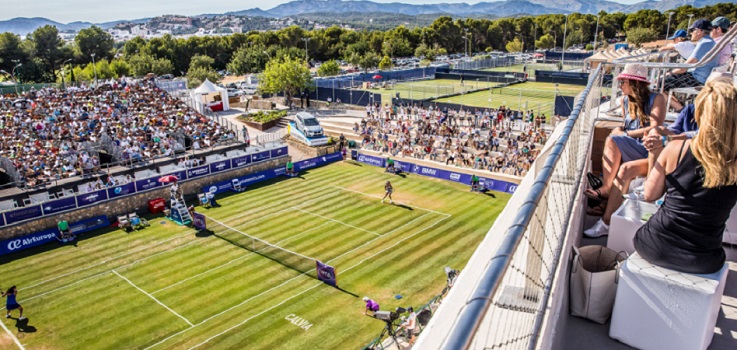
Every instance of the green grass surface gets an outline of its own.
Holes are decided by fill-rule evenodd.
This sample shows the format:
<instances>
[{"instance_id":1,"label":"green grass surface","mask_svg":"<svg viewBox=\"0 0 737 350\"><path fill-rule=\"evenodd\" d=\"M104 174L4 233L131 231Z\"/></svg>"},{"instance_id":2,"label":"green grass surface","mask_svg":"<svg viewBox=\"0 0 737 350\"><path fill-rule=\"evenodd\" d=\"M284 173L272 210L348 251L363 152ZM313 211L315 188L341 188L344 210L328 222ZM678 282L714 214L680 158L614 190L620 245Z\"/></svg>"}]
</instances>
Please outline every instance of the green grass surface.
<instances>
[{"instance_id":1,"label":"green grass surface","mask_svg":"<svg viewBox=\"0 0 737 350\"><path fill-rule=\"evenodd\" d=\"M535 77L535 70L540 70L555 71L559 69L556 64L536 64L527 64L527 69L526 71L531 79ZM523 72L525 64L516 64L510 66L498 67L483 69L483 71L510 72ZM580 65L576 66L565 64L563 70L567 70L580 69L581 67Z\"/></svg>"},{"instance_id":2,"label":"green grass surface","mask_svg":"<svg viewBox=\"0 0 737 350\"><path fill-rule=\"evenodd\" d=\"M473 80L465 80L462 85L460 80L444 79L438 79L434 80L422 80L410 82L400 82L384 88L366 90L376 93L380 93L382 97L382 103L390 103L398 91L401 98L414 99L423 99L434 98L439 96L463 92L471 90L499 85L499 83Z\"/></svg>"},{"instance_id":3,"label":"green grass surface","mask_svg":"<svg viewBox=\"0 0 737 350\"><path fill-rule=\"evenodd\" d=\"M556 92L556 88L553 83L531 82L516 84L503 88L496 88L491 91L483 91L445 98L435 100L438 102L444 102L462 104L469 106L488 108L498 108L503 105L516 110L532 109L537 113L543 113L548 117L552 117L554 110L554 103ZM575 96L586 87L577 85L558 84L557 88L558 94L568 96Z\"/></svg>"},{"instance_id":4,"label":"green grass surface","mask_svg":"<svg viewBox=\"0 0 737 350\"><path fill-rule=\"evenodd\" d=\"M251 187L243 193L219 197L220 208L197 209L210 217L208 227L213 233L200 234L160 217L150 218L151 227L129 233L111 229L82 236L77 246L49 244L0 259L0 275L3 289L15 284L20 290L18 298L29 320L1 319L27 349L296 349L359 349L375 338L384 327L383 322L363 316L363 295L371 296L385 309L423 305L444 288L444 266L463 267L509 199L509 194L481 195L467 192L469 186L420 176L392 177L378 167L341 163L308 171L299 178L269 182ZM314 263L246 249L254 242L241 231L337 267L339 290L315 280L298 267ZM380 204L384 181L391 180L396 188L394 199L399 205ZM293 314L313 324L306 331L284 319ZM9 335L0 331L0 349L15 348ZM399 301L394 298L397 293L405 297Z\"/></svg>"}]
</instances>

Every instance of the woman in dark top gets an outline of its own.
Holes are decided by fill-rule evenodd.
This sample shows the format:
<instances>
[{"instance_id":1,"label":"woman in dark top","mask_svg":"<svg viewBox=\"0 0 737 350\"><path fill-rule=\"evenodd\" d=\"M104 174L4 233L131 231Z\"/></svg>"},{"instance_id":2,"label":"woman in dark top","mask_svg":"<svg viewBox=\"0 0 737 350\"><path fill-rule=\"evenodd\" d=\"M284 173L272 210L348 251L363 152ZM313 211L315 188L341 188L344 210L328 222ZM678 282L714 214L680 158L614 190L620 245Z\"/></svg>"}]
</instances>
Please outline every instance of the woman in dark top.
<instances>
[{"instance_id":1,"label":"woman in dark top","mask_svg":"<svg viewBox=\"0 0 737 350\"><path fill-rule=\"evenodd\" d=\"M718 79L707 83L695 100L695 119L699 126L700 133L691 141L674 141L668 144L658 158L645 184L644 195L646 201L655 201L665 193L664 204L635 235L634 244L637 252L644 258L655 265L687 273L707 274L719 271L724 266L725 258L722 241L725 224L737 200L737 124L737 90L730 80Z\"/></svg>"}]
</instances>

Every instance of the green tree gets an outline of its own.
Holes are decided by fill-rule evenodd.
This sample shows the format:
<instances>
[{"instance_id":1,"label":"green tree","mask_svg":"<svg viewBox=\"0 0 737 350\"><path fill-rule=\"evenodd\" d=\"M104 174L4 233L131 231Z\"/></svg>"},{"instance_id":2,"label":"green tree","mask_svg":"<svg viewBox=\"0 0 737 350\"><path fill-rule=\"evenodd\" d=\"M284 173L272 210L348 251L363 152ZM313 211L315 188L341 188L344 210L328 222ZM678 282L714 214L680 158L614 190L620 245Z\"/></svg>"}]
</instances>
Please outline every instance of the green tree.
<instances>
[{"instance_id":1,"label":"green tree","mask_svg":"<svg viewBox=\"0 0 737 350\"><path fill-rule=\"evenodd\" d=\"M266 52L266 47L262 44L255 44L248 46L243 46L234 53L231 60L227 66L227 70L237 75L241 75L259 72L263 70L268 60L268 56Z\"/></svg>"},{"instance_id":2,"label":"green tree","mask_svg":"<svg viewBox=\"0 0 737 350\"><path fill-rule=\"evenodd\" d=\"M87 63L92 61L91 55L95 53L95 60L111 59L113 55L114 42L113 37L98 26L91 26L93 27L82 29L75 37L75 42L79 51L79 55L77 59L77 63Z\"/></svg>"},{"instance_id":3,"label":"green tree","mask_svg":"<svg viewBox=\"0 0 737 350\"><path fill-rule=\"evenodd\" d=\"M330 60L325 62L318 68L317 72L319 76L332 76L340 74L340 66L337 61L333 60Z\"/></svg>"},{"instance_id":4,"label":"green tree","mask_svg":"<svg viewBox=\"0 0 737 350\"><path fill-rule=\"evenodd\" d=\"M378 68L381 70L388 70L392 68L392 62L389 56L384 56L378 64Z\"/></svg>"},{"instance_id":5,"label":"green tree","mask_svg":"<svg viewBox=\"0 0 737 350\"><path fill-rule=\"evenodd\" d=\"M262 74L259 75L259 90L264 93L273 94L283 92L286 96L289 102L297 91L305 90L312 86L312 80L309 70L302 60L298 58L293 58L289 56L270 60L267 64Z\"/></svg>"},{"instance_id":6,"label":"green tree","mask_svg":"<svg viewBox=\"0 0 737 350\"><path fill-rule=\"evenodd\" d=\"M508 52L521 52L523 48L522 43L518 38L514 38L514 40L507 43L505 47Z\"/></svg>"},{"instance_id":7,"label":"green tree","mask_svg":"<svg viewBox=\"0 0 737 350\"><path fill-rule=\"evenodd\" d=\"M667 16L656 10L641 10L629 14L624 22L624 30L628 32L632 29L639 28L644 28L649 29L657 35L661 34L665 34L667 23Z\"/></svg>"},{"instance_id":8,"label":"green tree","mask_svg":"<svg viewBox=\"0 0 737 350\"><path fill-rule=\"evenodd\" d=\"M203 83L206 79L214 83L218 83L221 78L219 74L212 68L206 68L198 66L190 69L186 75L188 86L198 86Z\"/></svg>"},{"instance_id":9,"label":"green tree","mask_svg":"<svg viewBox=\"0 0 737 350\"><path fill-rule=\"evenodd\" d=\"M17 35L9 32L0 33L0 69L10 72L16 64L14 61L25 62L28 58L28 54L24 51L21 38Z\"/></svg>"},{"instance_id":10,"label":"green tree","mask_svg":"<svg viewBox=\"0 0 737 350\"><path fill-rule=\"evenodd\" d=\"M131 72L131 68L129 64L125 61L121 59L118 59L114 60L110 63L111 69L115 74L118 77L130 76Z\"/></svg>"},{"instance_id":11,"label":"green tree","mask_svg":"<svg viewBox=\"0 0 737 350\"><path fill-rule=\"evenodd\" d=\"M535 42L536 49L543 49L545 50L554 48L555 44L555 42L553 36L549 34L546 34L542 36Z\"/></svg>"},{"instance_id":12,"label":"green tree","mask_svg":"<svg viewBox=\"0 0 737 350\"><path fill-rule=\"evenodd\" d=\"M39 59L43 66L42 68L46 76L45 80L50 81L56 81L56 70L65 59L69 57L70 52L64 51L64 43L60 37L58 30L55 26L46 25L37 29L31 33L28 39L33 44L33 55Z\"/></svg>"},{"instance_id":13,"label":"green tree","mask_svg":"<svg viewBox=\"0 0 737 350\"><path fill-rule=\"evenodd\" d=\"M174 69L172 62L164 58L157 59L151 55L142 54L138 54L131 57L129 61L131 72L134 76L143 76L149 73L152 73L157 75L170 74Z\"/></svg>"},{"instance_id":14,"label":"green tree","mask_svg":"<svg viewBox=\"0 0 737 350\"><path fill-rule=\"evenodd\" d=\"M211 69L215 61L214 59L208 56L199 54L200 55L197 55L193 56L190 62L189 69L191 70L195 68L200 68Z\"/></svg>"},{"instance_id":15,"label":"green tree","mask_svg":"<svg viewBox=\"0 0 737 350\"><path fill-rule=\"evenodd\" d=\"M656 40L659 34L654 30L649 28L642 28L635 28L631 29L626 32L627 37L627 41L633 45L639 47L643 43L651 41Z\"/></svg>"}]
</instances>

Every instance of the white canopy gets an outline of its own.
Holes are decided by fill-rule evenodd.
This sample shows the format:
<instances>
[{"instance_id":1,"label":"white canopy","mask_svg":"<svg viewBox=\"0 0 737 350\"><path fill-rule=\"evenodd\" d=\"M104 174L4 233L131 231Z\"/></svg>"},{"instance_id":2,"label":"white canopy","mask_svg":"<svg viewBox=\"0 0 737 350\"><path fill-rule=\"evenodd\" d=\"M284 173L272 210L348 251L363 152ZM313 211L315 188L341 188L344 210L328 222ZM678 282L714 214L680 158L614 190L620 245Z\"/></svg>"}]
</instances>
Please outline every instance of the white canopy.
<instances>
[{"instance_id":1,"label":"white canopy","mask_svg":"<svg viewBox=\"0 0 737 350\"><path fill-rule=\"evenodd\" d=\"M196 89L195 88L195 93L200 94L207 94L225 91L225 89L217 86L211 82L207 79Z\"/></svg>"},{"instance_id":2,"label":"white canopy","mask_svg":"<svg viewBox=\"0 0 737 350\"><path fill-rule=\"evenodd\" d=\"M205 107L210 107L214 110L218 109L216 106L222 105L222 110L225 111L229 110L229 102L227 90L214 84L206 79L199 87L192 91L191 96L196 103L200 112L204 112ZM219 99L215 97L219 95Z\"/></svg>"}]
</instances>

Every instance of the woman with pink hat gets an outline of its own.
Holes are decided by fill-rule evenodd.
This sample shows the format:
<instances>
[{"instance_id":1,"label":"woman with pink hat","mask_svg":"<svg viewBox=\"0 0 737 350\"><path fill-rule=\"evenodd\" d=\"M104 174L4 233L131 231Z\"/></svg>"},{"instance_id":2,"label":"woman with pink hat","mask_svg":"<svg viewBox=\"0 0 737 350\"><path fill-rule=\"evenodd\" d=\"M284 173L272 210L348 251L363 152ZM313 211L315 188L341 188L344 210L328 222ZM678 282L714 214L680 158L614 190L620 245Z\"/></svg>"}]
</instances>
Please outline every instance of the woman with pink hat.
<instances>
[{"instance_id":1,"label":"woman with pink hat","mask_svg":"<svg viewBox=\"0 0 737 350\"><path fill-rule=\"evenodd\" d=\"M596 207L589 209L589 215L603 215L601 219L591 228L583 233L590 237L599 237L608 234L608 227L611 216L622 203L622 194L627 192L630 181L636 177L648 175L648 150L642 145L642 139L648 132L652 128L663 124L666 110L666 101L664 95L649 90L648 70L645 66L635 63L625 65L622 72L617 78L620 82L623 95L622 104L622 114L624 118L624 125L613 130L610 136L606 139L603 158L603 172L602 187L598 189L587 189L585 193L588 197L600 200L600 204Z\"/></svg>"}]
</instances>

